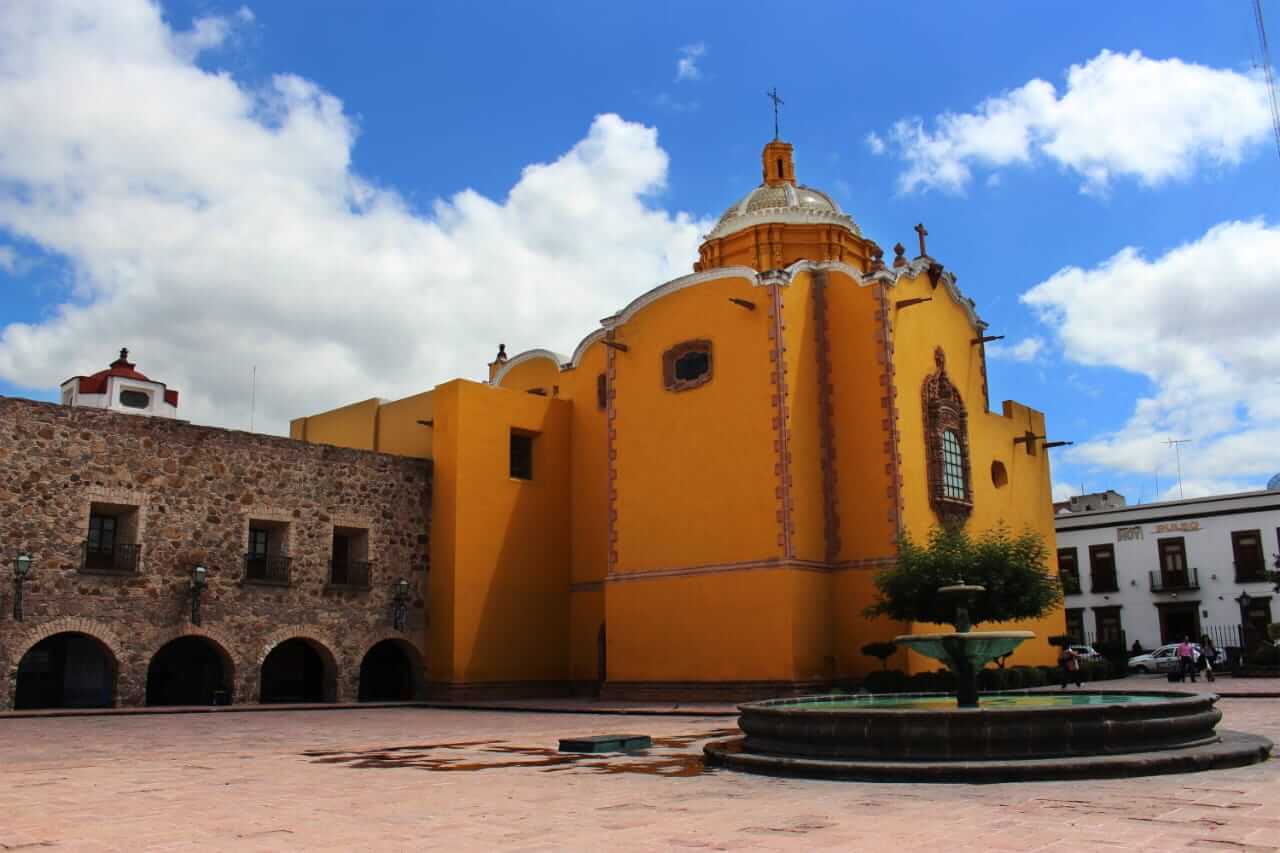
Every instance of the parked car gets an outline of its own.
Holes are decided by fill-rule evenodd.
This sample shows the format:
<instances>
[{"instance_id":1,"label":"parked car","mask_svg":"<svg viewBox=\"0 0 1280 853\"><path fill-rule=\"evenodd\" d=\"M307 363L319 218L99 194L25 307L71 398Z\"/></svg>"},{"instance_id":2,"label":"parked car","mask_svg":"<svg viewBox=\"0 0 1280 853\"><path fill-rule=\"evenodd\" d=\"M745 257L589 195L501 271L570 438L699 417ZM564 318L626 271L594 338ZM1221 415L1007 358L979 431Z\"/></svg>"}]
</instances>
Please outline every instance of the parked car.
<instances>
[{"instance_id":1,"label":"parked car","mask_svg":"<svg viewBox=\"0 0 1280 853\"><path fill-rule=\"evenodd\" d=\"M1074 644L1069 647L1078 657L1082 661L1096 661L1105 660L1104 656L1095 650L1091 645L1085 644Z\"/></svg>"},{"instance_id":2,"label":"parked car","mask_svg":"<svg viewBox=\"0 0 1280 853\"><path fill-rule=\"evenodd\" d=\"M1145 654L1131 657L1128 661L1128 669L1139 674L1148 673L1165 673L1177 670L1180 664L1177 653L1179 644L1167 644ZM1194 653L1198 656L1200 652L1199 644L1193 644Z\"/></svg>"}]
</instances>

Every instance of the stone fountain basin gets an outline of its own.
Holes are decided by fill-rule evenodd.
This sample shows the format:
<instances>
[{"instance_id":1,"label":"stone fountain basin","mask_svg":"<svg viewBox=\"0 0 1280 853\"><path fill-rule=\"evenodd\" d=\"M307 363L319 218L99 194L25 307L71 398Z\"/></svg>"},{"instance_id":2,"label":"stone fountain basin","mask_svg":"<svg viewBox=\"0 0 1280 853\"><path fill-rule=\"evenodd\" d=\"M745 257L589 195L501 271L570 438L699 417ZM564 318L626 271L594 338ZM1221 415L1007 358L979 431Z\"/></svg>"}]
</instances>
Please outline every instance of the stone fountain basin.
<instances>
[{"instance_id":1,"label":"stone fountain basin","mask_svg":"<svg viewBox=\"0 0 1280 853\"><path fill-rule=\"evenodd\" d=\"M894 639L894 643L903 646L909 646L913 650L928 657L944 662L954 670L956 666L945 646L959 641L965 651L965 656L973 669L980 669L988 662L1007 654L1023 642L1034 637L1034 633L1029 631L971 631L945 633L901 635Z\"/></svg>"},{"instance_id":2,"label":"stone fountain basin","mask_svg":"<svg viewBox=\"0 0 1280 853\"><path fill-rule=\"evenodd\" d=\"M739 705L745 752L796 757L906 761L971 761L1048 758L1089 755L1110 755L1186 748L1217 742L1215 727L1223 715L1215 707L1217 695L1151 691L1138 696L1097 691L1062 693L1012 691L984 695L987 707L956 708L946 694L901 694L855 697L844 695L788 698ZM1073 696L1072 704L1053 704L1051 697ZM1022 702L989 702L1026 697Z\"/></svg>"}]
</instances>

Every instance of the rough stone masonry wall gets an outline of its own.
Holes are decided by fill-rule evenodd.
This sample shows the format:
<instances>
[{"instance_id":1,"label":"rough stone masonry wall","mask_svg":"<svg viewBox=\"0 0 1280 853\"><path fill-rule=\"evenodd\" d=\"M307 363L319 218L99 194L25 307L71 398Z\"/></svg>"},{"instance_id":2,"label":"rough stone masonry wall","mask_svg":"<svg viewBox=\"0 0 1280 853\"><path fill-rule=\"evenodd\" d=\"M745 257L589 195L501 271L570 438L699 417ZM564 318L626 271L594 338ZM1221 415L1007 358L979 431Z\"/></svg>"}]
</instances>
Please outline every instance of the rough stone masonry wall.
<instances>
[{"instance_id":1,"label":"rough stone masonry wall","mask_svg":"<svg viewBox=\"0 0 1280 853\"><path fill-rule=\"evenodd\" d=\"M147 668L153 655L169 640L192 633L207 636L225 649L234 666L233 702L258 700L261 662L275 645L294 636L306 638L330 651L337 669L336 699L347 702L356 699L360 664L368 648L386 637L408 640L422 660L431 478L430 462L161 419L0 397L0 710L11 708L19 660L39 639L65 630L89 634L107 645L118 660L117 706L144 705ZM107 576L80 572L92 502L136 507L141 560L135 575ZM242 584L249 519L286 522L292 584L287 588ZM334 525L368 529L371 589L359 592L326 588ZM25 621L13 620L13 557L24 550L37 561L24 590ZM400 634L392 626L392 584L402 576L411 582L408 629ZM190 623L191 568L199 561L210 570L199 629Z\"/></svg>"}]
</instances>

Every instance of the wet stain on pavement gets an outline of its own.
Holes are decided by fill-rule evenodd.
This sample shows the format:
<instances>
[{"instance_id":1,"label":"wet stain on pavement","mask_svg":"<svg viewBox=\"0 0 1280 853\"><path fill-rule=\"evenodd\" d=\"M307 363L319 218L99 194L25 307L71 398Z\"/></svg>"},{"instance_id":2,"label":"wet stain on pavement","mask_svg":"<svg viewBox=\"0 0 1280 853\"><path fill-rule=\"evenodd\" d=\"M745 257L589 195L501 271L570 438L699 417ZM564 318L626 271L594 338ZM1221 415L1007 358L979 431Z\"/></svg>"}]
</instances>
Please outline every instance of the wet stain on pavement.
<instances>
[{"instance_id":1,"label":"wet stain on pavement","mask_svg":"<svg viewBox=\"0 0 1280 853\"><path fill-rule=\"evenodd\" d=\"M534 768L544 772L579 770L606 775L638 774L677 778L693 777L711 771L706 768L700 752L683 752L672 754L654 754L653 750L687 749L693 743L736 733L736 729L718 729L708 732L654 739L652 750L613 754L563 753L551 748L510 745L497 740L385 747L349 751L310 750L303 753L312 763L342 765L359 769L409 768L440 772L468 772L517 768ZM473 754L466 756L438 754L447 750L470 750Z\"/></svg>"}]
</instances>

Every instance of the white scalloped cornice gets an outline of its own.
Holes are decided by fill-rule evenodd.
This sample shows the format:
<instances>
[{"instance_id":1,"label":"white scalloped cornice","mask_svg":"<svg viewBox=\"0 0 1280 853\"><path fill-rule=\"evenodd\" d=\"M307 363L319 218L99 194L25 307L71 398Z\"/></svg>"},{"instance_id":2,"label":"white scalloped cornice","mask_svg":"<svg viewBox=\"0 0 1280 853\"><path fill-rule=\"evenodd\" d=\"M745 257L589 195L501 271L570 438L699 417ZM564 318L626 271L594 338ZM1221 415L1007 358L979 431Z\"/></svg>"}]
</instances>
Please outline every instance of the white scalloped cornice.
<instances>
[{"instance_id":1,"label":"white scalloped cornice","mask_svg":"<svg viewBox=\"0 0 1280 853\"><path fill-rule=\"evenodd\" d=\"M794 207L775 207L762 209L731 217L718 223L714 229L705 236L704 240L718 239L758 225L767 224L793 224L798 225L831 224L842 226L850 231L856 236L861 236L860 228L848 214L817 209Z\"/></svg>"},{"instance_id":2,"label":"white scalloped cornice","mask_svg":"<svg viewBox=\"0 0 1280 853\"><path fill-rule=\"evenodd\" d=\"M630 302L620 311L601 320L601 327L583 338L569 358L545 348L527 350L511 358L499 370L490 384L497 385L506 374L518 364L537 358L546 358L554 361L560 371L576 368L591 345L603 339L609 330L619 328L647 306L676 292L713 281L734 278L748 279L754 286L780 285L789 286L797 273L804 271L840 272L861 287L879 283L892 287L904 278L914 278L927 273L934 259L926 257L918 257L901 267L889 267L867 274L842 261L822 261L800 260L783 269L760 271L744 266L725 267L691 274L658 285ZM973 326L981 333L988 325L977 315L973 301L965 297L956 284L954 273L943 270L939 282L953 302L964 310Z\"/></svg>"}]
</instances>

